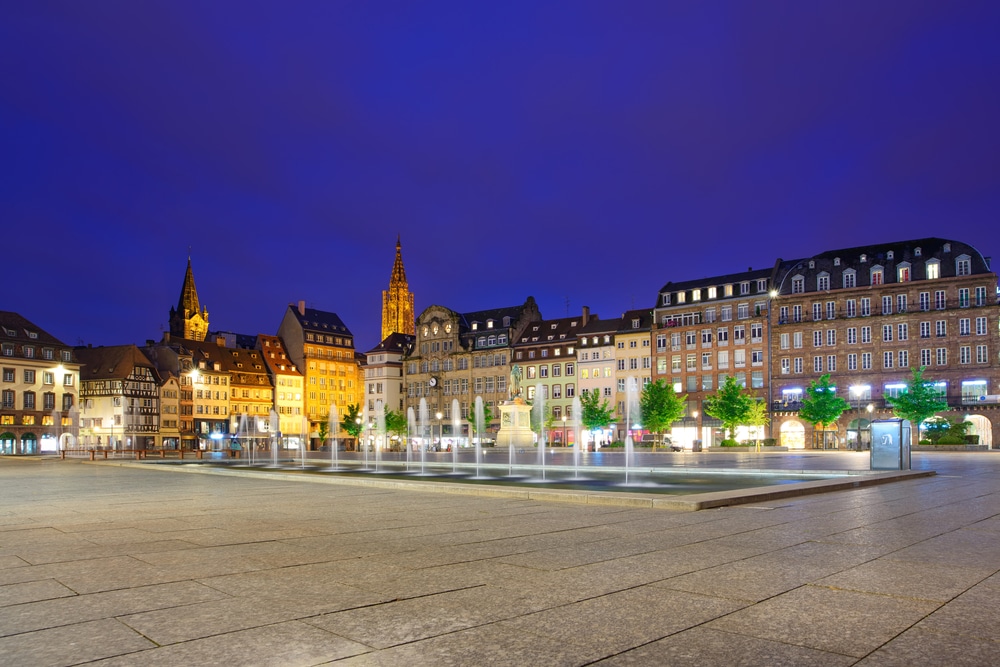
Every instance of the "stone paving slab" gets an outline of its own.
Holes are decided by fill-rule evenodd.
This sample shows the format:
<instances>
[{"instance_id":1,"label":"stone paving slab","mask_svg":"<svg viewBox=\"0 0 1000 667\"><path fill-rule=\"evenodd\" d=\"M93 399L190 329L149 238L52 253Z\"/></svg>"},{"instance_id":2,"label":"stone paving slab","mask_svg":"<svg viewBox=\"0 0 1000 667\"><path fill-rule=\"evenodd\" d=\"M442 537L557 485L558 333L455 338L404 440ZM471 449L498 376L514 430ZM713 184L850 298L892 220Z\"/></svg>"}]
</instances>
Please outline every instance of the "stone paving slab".
<instances>
[{"instance_id":1,"label":"stone paving slab","mask_svg":"<svg viewBox=\"0 0 1000 667\"><path fill-rule=\"evenodd\" d=\"M1000 625L993 621L1000 593L1000 456L934 453L913 455L918 468L941 475L801 497L778 497L697 512L518 496L473 496L358 485L310 484L278 474L256 477L174 474L162 468L0 458L0 665L589 665L993 665L1000 654ZM837 456L814 457L833 470Z\"/></svg>"}]
</instances>

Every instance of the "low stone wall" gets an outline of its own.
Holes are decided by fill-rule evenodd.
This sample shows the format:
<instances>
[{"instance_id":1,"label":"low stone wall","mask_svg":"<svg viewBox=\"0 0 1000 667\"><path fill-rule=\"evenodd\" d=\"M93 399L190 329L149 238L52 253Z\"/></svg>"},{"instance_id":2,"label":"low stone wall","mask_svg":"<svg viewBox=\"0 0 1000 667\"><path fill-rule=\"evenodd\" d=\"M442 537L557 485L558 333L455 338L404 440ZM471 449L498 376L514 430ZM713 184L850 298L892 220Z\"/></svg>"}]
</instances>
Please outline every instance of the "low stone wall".
<instances>
[{"instance_id":1,"label":"low stone wall","mask_svg":"<svg viewBox=\"0 0 1000 667\"><path fill-rule=\"evenodd\" d=\"M965 445L915 445L911 447L911 451L989 451L987 444L967 444Z\"/></svg>"},{"instance_id":2,"label":"low stone wall","mask_svg":"<svg viewBox=\"0 0 1000 667\"><path fill-rule=\"evenodd\" d=\"M722 447L713 446L705 448L704 451L713 452L754 452L758 451L756 447L752 446ZM789 451L789 448L784 446L762 446L759 451L764 452L780 452Z\"/></svg>"}]
</instances>

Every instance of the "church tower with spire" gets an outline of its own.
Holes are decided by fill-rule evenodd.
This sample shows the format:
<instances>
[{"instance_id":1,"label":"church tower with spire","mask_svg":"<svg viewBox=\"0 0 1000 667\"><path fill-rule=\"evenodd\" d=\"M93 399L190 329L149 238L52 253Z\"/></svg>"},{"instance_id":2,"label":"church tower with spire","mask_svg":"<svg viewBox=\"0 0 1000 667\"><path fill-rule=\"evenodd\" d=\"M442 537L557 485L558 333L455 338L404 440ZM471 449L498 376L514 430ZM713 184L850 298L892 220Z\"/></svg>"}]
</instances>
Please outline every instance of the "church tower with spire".
<instances>
[{"instance_id":1,"label":"church tower with spire","mask_svg":"<svg viewBox=\"0 0 1000 667\"><path fill-rule=\"evenodd\" d=\"M209 325L207 308L201 308L193 276L190 257L189 256L179 301L177 307L170 309L169 320L170 337L175 337L198 341L205 341Z\"/></svg>"},{"instance_id":2,"label":"church tower with spire","mask_svg":"<svg viewBox=\"0 0 1000 667\"><path fill-rule=\"evenodd\" d=\"M395 260L393 266L388 289L382 292L382 341L394 333L413 335L415 331L414 298L413 294L409 291L401 254L401 243L398 235L397 239Z\"/></svg>"}]
</instances>

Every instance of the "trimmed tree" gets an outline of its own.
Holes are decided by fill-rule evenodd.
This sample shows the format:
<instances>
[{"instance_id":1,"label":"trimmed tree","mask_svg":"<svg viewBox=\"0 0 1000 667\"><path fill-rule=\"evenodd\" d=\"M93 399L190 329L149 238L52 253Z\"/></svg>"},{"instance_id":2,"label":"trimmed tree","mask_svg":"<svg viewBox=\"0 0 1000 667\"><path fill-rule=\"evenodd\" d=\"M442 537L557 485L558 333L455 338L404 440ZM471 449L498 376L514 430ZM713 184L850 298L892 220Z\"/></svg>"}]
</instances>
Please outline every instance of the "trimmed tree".
<instances>
[{"instance_id":1,"label":"trimmed tree","mask_svg":"<svg viewBox=\"0 0 1000 667\"><path fill-rule=\"evenodd\" d=\"M482 426L483 432L488 431L491 422L493 418L492 408L484 402L483 405L483 422ZM475 409L473 403L473 409L469 411L467 419L469 425L470 433L482 438L482 433L479 433L476 421Z\"/></svg>"},{"instance_id":2,"label":"trimmed tree","mask_svg":"<svg viewBox=\"0 0 1000 667\"><path fill-rule=\"evenodd\" d=\"M357 443L365 425L357 420L362 418L360 407L358 404L348 405L345 415L340 423L340 428L354 438Z\"/></svg>"},{"instance_id":3,"label":"trimmed tree","mask_svg":"<svg viewBox=\"0 0 1000 667\"><path fill-rule=\"evenodd\" d=\"M705 399L703 403L703 409L706 414L720 420L728 434L727 440L735 443L735 431L738 426L747 424L752 410L752 405L755 401L754 397L737 382L734 376L728 376L723 384L714 395Z\"/></svg>"},{"instance_id":4,"label":"trimmed tree","mask_svg":"<svg viewBox=\"0 0 1000 667\"><path fill-rule=\"evenodd\" d=\"M673 423L681 419L685 412L687 395L678 395L671 384L666 383L662 378L654 382L646 385L641 392L639 401L643 426L658 436L652 445L655 452L657 442L662 441L663 433L671 428Z\"/></svg>"},{"instance_id":5,"label":"trimmed tree","mask_svg":"<svg viewBox=\"0 0 1000 667\"><path fill-rule=\"evenodd\" d=\"M761 399L753 401L746 423L747 426L752 427L760 431L769 424L770 419L766 403Z\"/></svg>"},{"instance_id":6,"label":"trimmed tree","mask_svg":"<svg viewBox=\"0 0 1000 667\"><path fill-rule=\"evenodd\" d=\"M592 432L606 428L613 421L612 411L606 398L602 401L598 391L583 390L580 394L581 408L580 420L586 429Z\"/></svg>"},{"instance_id":7,"label":"trimmed tree","mask_svg":"<svg viewBox=\"0 0 1000 667\"><path fill-rule=\"evenodd\" d=\"M821 426L825 446L826 429L838 420L844 411L850 408L849 402L836 394L836 389L831 383L829 374L824 374L818 379L812 382L806 390L799 413L801 418L816 426Z\"/></svg>"},{"instance_id":8,"label":"trimmed tree","mask_svg":"<svg viewBox=\"0 0 1000 667\"><path fill-rule=\"evenodd\" d=\"M887 401L896 416L909 421L911 425L911 431L914 437L919 433L919 425L924 421L939 412L948 409L947 401L941 398L938 392L933 389L933 382L923 379L924 366L917 368L911 368L911 377L904 392L896 397L887 397Z\"/></svg>"},{"instance_id":9,"label":"trimmed tree","mask_svg":"<svg viewBox=\"0 0 1000 667\"><path fill-rule=\"evenodd\" d=\"M329 428L328 421L323 420L318 423L318 435L320 443L320 447L325 446L327 438L329 434Z\"/></svg>"},{"instance_id":10,"label":"trimmed tree","mask_svg":"<svg viewBox=\"0 0 1000 667\"><path fill-rule=\"evenodd\" d=\"M384 415L386 432L388 434L397 436L397 439L403 439L406 435L408 426L406 416L400 411L387 410Z\"/></svg>"}]
</instances>

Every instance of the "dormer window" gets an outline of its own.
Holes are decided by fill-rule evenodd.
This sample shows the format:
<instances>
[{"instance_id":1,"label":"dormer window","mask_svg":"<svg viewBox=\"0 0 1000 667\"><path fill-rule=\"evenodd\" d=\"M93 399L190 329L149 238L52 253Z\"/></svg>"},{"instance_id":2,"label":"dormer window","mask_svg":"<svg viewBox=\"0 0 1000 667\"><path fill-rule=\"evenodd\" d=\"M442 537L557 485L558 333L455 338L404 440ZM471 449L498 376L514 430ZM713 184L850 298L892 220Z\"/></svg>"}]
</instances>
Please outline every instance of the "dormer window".
<instances>
[{"instance_id":1,"label":"dormer window","mask_svg":"<svg viewBox=\"0 0 1000 667\"><path fill-rule=\"evenodd\" d=\"M697 302L701 300L701 290L699 289L694 289L696 290L692 290L692 300L693 302Z\"/></svg>"},{"instance_id":2,"label":"dormer window","mask_svg":"<svg viewBox=\"0 0 1000 667\"><path fill-rule=\"evenodd\" d=\"M478 330L478 322L473 321L471 327L473 331Z\"/></svg>"},{"instance_id":3,"label":"dormer window","mask_svg":"<svg viewBox=\"0 0 1000 667\"><path fill-rule=\"evenodd\" d=\"M875 286L884 284L884 274L883 267L876 265L871 268L870 275L870 285Z\"/></svg>"},{"instance_id":4,"label":"dormer window","mask_svg":"<svg viewBox=\"0 0 1000 667\"><path fill-rule=\"evenodd\" d=\"M728 284L724 286L724 296L727 297L732 297L733 295L733 286L732 284Z\"/></svg>"},{"instance_id":5,"label":"dormer window","mask_svg":"<svg viewBox=\"0 0 1000 667\"><path fill-rule=\"evenodd\" d=\"M740 283L740 295L746 295L750 293L750 283L748 281Z\"/></svg>"},{"instance_id":6,"label":"dormer window","mask_svg":"<svg viewBox=\"0 0 1000 667\"><path fill-rule=\"evenodd\" d=\"M711 287L707 288L708 295L707 296L708 299L713 299L717 298L717 288L715 287Z\"/></svg>"},{"instance_id":7,"label":"dormer window","mask_svg":"<svg viewBox=\"0 0 1000 667\"><path fill-rule=\"evenodd\" d=\"M930 280L940 279L940 262L936 259L931 259L926 262L925 267L926 278Z\"/></svg>"},{"instance_id":8,"label":"dormer window","mask_svg":"<svg viewBox=\"0 0 1000 667\"><path fill-rule=\"evenodd\" d=\"M757 293L763 293L767 291L767 279L759 279L757 282Z\"/></svg>"},{"instance_id":9,"label":"dormer window","mask_svg":"<svg viewBox=\"0 0 1000 667\"><path fill-rule=\"evenodd\" d=\"M962 254L956 260L956 276L960 276L971 275L971 258L967 255Z\"/></svg>"},{"instance_id":10,"label":"dormer window","mask_svg":"<svg viewBox=\"0 0 1000 667\"><path fill-rule=\"evenodd\" d=\"M669 293L666 293L661 295L661 305L665 306L669 306L671 303L671 298Z\"/></svg>"},{"instance_id":11,"label":"dormer window","mask_svg":"<svg viewBox=\"0 0 1000 667\"><path fill-rule=\"evenodd\" d=\"M922 254L922 250L919 246L914 249L914 256L919 258Z\"/></svg>"},{"instance_id":12,"label":"dormer window","mask_svg":"<svg viewBox=\"0 0 1000 667\"><path fill-rule=\"evenodd\" d=\"M890 250L886 252L886 259L889 260L893 260L894 258L894 251Z\"/></svg>"},{"instance_id":13,"label":"dormer window","mask_svg":"<svg viewBox=\"0 0 1000 667\"><path fill-rule=\"evenodd\" d=\"M866 263L867 261L867 255L863 253L860 257L860 263Z\"/></svg>"},{"instance_id":14,"label":"dormer window","mask_svg":"<svg viewBox=\"0 0 1000 667\"><path fill-rule=\"evenodd\" d=\"M856 287L856 271L853 269L847 269L843 271L842 277L843 283L843 289L852 288Z\"/></svg>"},{"instance_id":15,"label":"dormer window","mask_svg":"<svg viewBox=\"0 0 1000 667\"><path fill-rule=\"evenodd\" d=\"M637 330L640 326L640 320L638 319L633 319L632 322L632 328Z\"/></svg>"},{"instance_id":16,"label":"dormer window","mask_svg":"<svg viewBox=\"0 0 1000 667\"><path fill-rule=\"evenodd\" d=\"M802 293L805 291L804 286L805 284L804 277L800 275L795 275L797 276L793 276L791 283L792 287L792 294Z\"/></svg>"},{"instance_id":17,"label":"dormer window","mask_svg":"<svg viewBox=\"0 0 1000 667\"><path fill-rule=\"evenodd\" d=\"M830 287L830 278L829 273L825 272L821 272L817 277L817 290L822 291L829 291Z\"/></svg>"},{"instance_id":18,"label":"dormer window","mask_svg":"<svg viewBox=\"0 0 1000 667\"><path fill-rule=\"evenodd\" d=\"M681 304L685 303L685 296L686 296L684 292L678 292L677 295L677 304Z\"/></svg>"},{"instance_id":19,"label":"dormer window","mask_svg":"<svg viewBox=\"0 0 1000 667\"><path fill-rule=\"evenodd\" d=\"M487 327L488 329L492 329L494 326L494 320L490 319L491 320L487 320Z\"/></svg>"},{"instance_id":20,"label":"dormer window","mask_svg":"<svg viewBox=\"0 0 1000 667\"><path fill-rule=\"evenodd\" d=\"M809 269L814 269L815 267L815 261L813 260L809 260L808 265Z\"/></svg>"},{"instance_id":21,"label":"dormer window","mask_svg":"<svg viewBox=\"0 0 1000 667\"><path fill-rule=\"evenodd\" d=\"M911 265L907 262L902 262L897 267L897 282L908 282L912 279L911 272Z\"/></svg>"},{"instance_id":22,"label":"dormer window","mask_svg":"<svg viewBox=\"0 0 1000 667\"><path fill-rule=\"evenodd\" d=\"M840 266L841 262L840 258L839 257L835 257L833 262L834 264L834 266Z\"/></svg>"},{"instance_id":23,"label":"dormer window","mask_svg":"<svg viewBox=\"0 0 1000 667\"><path fill-rule=\"evenodd\" d=\"M951 247L950 243L945 243L943 246L943 252L948 253L952 252L951 251Z\"/></svg>"},{"instance_id":24,"label":"dormer window","mask_svg":"<svg viewBox=\"0 0 1000 667\"><path fill-rule=\"evenodd\" d=\"M510 317L506 315L503 319L503 327L509 327L510 325Z\"/></svg>"}]
</instances>

